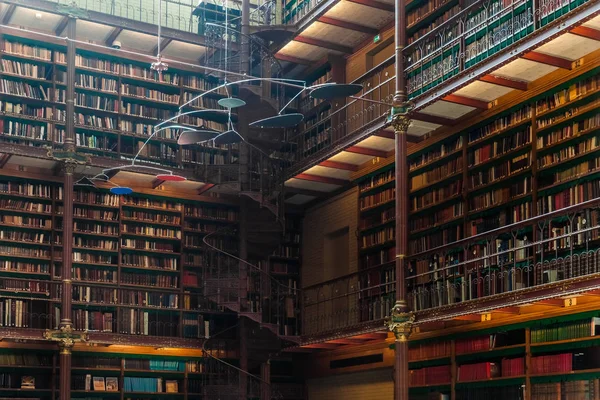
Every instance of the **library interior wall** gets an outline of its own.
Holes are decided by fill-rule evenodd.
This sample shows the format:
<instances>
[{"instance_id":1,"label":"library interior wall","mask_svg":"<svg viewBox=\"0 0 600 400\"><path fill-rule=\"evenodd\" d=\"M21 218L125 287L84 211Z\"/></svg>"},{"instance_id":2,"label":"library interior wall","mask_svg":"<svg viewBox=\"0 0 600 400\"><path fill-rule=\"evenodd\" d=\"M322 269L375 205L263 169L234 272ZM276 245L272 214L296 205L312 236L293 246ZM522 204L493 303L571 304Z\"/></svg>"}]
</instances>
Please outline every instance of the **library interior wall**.
<instances>
[{"instance_id":1,"label":"library interior wall","mask_svg":"<svg viewBox=\"0 0 600 400\"><path fill-rule=\"evenodd\" d=\"M303 254L301 271L302 275L302 285L306 287L334 278L352 273L357 271L357 242L354 238L357 227L357 188L355 187L307 211L303 223ZM325 245L327 235L348 228L348 253L347 257L348 263L346 268L336 268L337 276L329 276L331 271L325 271Z\"/></svg>"},{"instance_id":2,"label":"library interior wall","mask_svg":"<svg viewBox=\"0 0 600 400\"><path fill-rule=\"evenodd\" d=\"M373 38L369 37L370 42L350 56L346 60L346 79L348 83L356 79L373 67L377 65L392 55L394 46L393 28L386 30L380 34L380 40L376 44L372 40Z\"/></svg>"},{"instance_id":3,"label":"library interior wall","mask_svg":"<svg viewBox=\"0 0 600 400\"><path fill-rule=\"evenodd\" d=\"M393 398L393 381L391 368L385 368L361 372L338 375L321 378L317 378L308 380L306 385L307 389L308 400L376 400L389 399Z\"/></svg>"}]
</instances>

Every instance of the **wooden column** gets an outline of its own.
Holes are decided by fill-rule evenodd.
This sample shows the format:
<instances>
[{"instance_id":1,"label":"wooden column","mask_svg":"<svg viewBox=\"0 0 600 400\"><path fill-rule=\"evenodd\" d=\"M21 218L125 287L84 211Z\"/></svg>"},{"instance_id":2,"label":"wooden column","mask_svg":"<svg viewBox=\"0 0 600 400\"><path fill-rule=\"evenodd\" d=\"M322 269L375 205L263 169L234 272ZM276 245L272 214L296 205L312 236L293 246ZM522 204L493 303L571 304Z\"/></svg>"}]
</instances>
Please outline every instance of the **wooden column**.
<instances>
[{"instance_id":1,"label":"wooden column","mask_svg":"<svg viewBox=\"0 0 600 400\"><path fill-rule=\"evenodd\" d=\"M261 364L261 380L262 378L261 387L261 400L271 400L271 370L270 361L267 361Z\"/></svg>"},{"instance_id":2,"label":"wooden column","mask_svg":"<svg viewBox=\"0 0 600 400\"><path fill-rule=\"evenodd\" d=\"M393 101L392 118L395 135L395 150L396 218L395 222L396 238L396 302L392 310L388 328L395 334L394 396L394 400L408 400L409 388L408 349L408 338L411 332L415 314L409 312L406 300L406 286L405 277L408 236L408 194L407 133L410 122L408 115L410 108L406 101L406 95L403 50L406 42L405 21L405 0L395 0L396 17L395 26L395 93Z\"/></svg>"},{"instance_id":3,"label":"wooden column","mask_svg":"<svg viewBox=\"0 0 600 400\"><path fill-rule=\"evenodd\" d=\"M62 292L60 329L67 331L72 330L72 256L73 234L73 176L75 165L67 159L64 164L63 207ZM76 36L76 19L70 17L67 24L67 37L72 40L67 40L67 80L66 97L65 148L66 152L75 152L74 103L75 89L75 71L76 49L74 40ZM59 343L60 351L59 361L60 367L60 400L71 400L71 363L72 359L71 350L74 343L67 341Z\"/></svg>"}]
</instances>

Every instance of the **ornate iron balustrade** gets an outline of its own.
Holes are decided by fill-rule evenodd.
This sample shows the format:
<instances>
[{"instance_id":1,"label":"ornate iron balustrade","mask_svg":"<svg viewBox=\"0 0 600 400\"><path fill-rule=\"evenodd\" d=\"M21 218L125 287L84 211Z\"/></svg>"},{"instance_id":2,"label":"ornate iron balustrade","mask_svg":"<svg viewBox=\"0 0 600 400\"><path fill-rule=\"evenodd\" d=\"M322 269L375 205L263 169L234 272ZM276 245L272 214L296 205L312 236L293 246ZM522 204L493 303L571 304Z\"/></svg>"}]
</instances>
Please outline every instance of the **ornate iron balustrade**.
<instances>
[{"instance_id":1,"label":"ornate iron balustrade","mask_svg":"<svg viewBox=\"0 0 600 400\"><path fill-rule=\"evenodd\" d=\"M536 290L542 290L563 281L600 278L600 199L595 199L556 211L489 231L426 251L407 258L410 265L406 281L408 286L407 301L412 310L422 313L434 312L441 307L457 306L488 297L524 291L523 304L530 299L548 298L563 293L546 291L542 296L536 295ZM396 264L393 261L303 289L303 335L316 335L352 327L382 319L387 316L395 300L395 279L393 273Z\"/></svg>"},{"instance_id":2,"label":"ornate iron balustrade","mask_svg":"<svg viewBox=\"0 0 600 400\"><path fill-rule=\"evenodd\" d=\"M159 15L158 2L147 0L48 0L48 1L69 6L74 5L85 10L94 11L132 20L158 25L160 21L162 26L186 32L199 33L200 16L192 14L200 2L193 0L163 0L163 9L162 16ZM277 9L274 1L266 0L250 0L252 12L250 19L250 25L269 25L281 22L281 10ZM228 7L241 15L241 1L235 0L229 0ZM224 6L226 0L210 0L206 2L219 7Z\"/></svg>"},{"instance_id":3,"label":"ornate iron balustrade","mask_svg":"<svg viewBox=\"0 0 600 400\"><path fill-rule=\"evenodd\" d=\"M287 172L288 177L295 175L311 164L318 158L324 157L334 149L341 146L361 132L380 128L385 124L390 112L390 105L395 91L394 58L391 57L352 82L363 86L361 93L355 95L375 102L360 101L356 99L333 101L328 105L324 101L308 108L301 108L301 112L306 115L303 129L288 133L290 142L296 143L295 157L297 161Z\"/></svg>"},{"instance_id":4,"label":"ornate iron balustrade","mask_svg":"<svg viewBox=\"0 0 600 400\"><path fill-rule=\"evenodd\" d=\"M461 11L407 46L404 51L408 92L410 98L414 98L433 89L454 76L474 66L484 62L489 57L518 42L545 27L562 16L584 5L589 0L515 0L506 6L497 1L489 0L476 3Z\"/></svg>"}]
</instances>

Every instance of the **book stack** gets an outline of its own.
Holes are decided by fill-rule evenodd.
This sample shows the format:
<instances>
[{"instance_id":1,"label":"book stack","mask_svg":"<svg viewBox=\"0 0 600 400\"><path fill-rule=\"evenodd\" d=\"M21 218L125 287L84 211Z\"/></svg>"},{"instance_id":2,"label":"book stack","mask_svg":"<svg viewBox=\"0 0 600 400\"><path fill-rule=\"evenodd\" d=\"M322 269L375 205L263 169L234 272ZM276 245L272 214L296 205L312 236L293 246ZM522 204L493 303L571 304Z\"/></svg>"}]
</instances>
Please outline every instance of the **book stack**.
<instances>
[{"instance_id":1,"label":"book stack","mask_svg":"<svg viewBox=\"0 0 600 400\"><path fill-rule=\"evenodd\" d=\"M133 392L156 393L160 393L164 392L163 382L163 378L153 378L131 377L124 377L124 392Z\"/></svg>"},{"instance_id":2,"label":"book stack","mask_svg":"<svg viewBox=\"0 0 600 400\"><path fill-rule=\"evenodd\" d=\"M434 358L445 357L449 357L451 350L451 346L450 342L446 341L438 342L424 344L420 344L413 347L409 347L409 361L413 361L417 360Z\"/></svg>"},{"instance_id":3,"label":"book stack","mask_svg":"<svg viewBox=\"0 0 600 400\"><path fill-rule=\"evenodd\" d=\"M451 375L450 366L443 366L429 367L410 371L410 386L419 386L439 384L446 384L450 383L451 379Z\"/></svg>"},{"instance_id":4,"label":"book stack","mask_svg":"<svg viewBox=\"0 0 600 400\"><path fill-rule=\"evenodd\" d=\"M503 377L520 376L524 375L524 358L520 358L508 359L503 359L501 363L501 373Z\"/></svg>"},{"instance_id":5,"label":"book stack","mask_svg":"<svg viewBox=\"0 0 600 400\"><path fill-rule=\"evenodd\" d=\"M588 320L578 321L552 326L531 329L531 343L537 343L573 339L594 336L600 333L600 318L594 317Z\"/></svg>"},{"instance_id":6,"label":"book stack","mask_svg":"<svg viewBox=\"0 0 600 400\"><path fill-rule=\"evenodd\" d=\"M531 358L531 374L543 374L563 372L570 372L573 368L573 355L570 353L565 353L561 354L539 356Z\"/></svg>"},{"instance_id":7,"label":"book stack","mask_svg":"<svg viewBox=\"0 0 600 400\"><path fill-rule=\"evenodd\" d=\"M458 368L458 372L457 381L471 381L487 379L499 377L501 372L499 366L494 362L485 362L481 363L462 365Z\"/></svg>"}]
</instances>

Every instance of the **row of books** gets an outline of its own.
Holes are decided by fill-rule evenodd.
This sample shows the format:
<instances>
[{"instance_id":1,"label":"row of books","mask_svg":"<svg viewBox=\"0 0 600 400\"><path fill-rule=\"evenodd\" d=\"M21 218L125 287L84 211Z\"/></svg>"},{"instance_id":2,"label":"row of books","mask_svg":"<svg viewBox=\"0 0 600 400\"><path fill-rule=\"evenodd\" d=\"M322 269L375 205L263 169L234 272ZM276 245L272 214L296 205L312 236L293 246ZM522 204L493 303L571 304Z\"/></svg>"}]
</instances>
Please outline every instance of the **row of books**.
<instances>
[{"instance_id":1,"label":"row of books","mask_svg":"<svg viewBox=\"0 0 600 400\"><path fill-rule=\"evenodd\" d=\"M223 165L229 163L234 163L237 159L237 157L226 154L217 153L210 150L213 148L208 148L203 151L201 151L184 148L181 152L181 161L184 163L212 165Z\"/></svg>"},{"instance_id":2,"label":"row of books","mask_svg":"<svg viewBox=\"0 0 600 400\"><path fill-rule=\"evenodd\" d=\"M512 135L501 138L492 143L486 144L474 150L469 151L467 159L470 167L483 163L489 160L531 143L531 127L529 126L524 131L520 131Z\"/></svg>"},{"instance_id":3,"label":"row of books","mask_svg":"<svg viewBox=\"0 0 600 400\"><path fill-rule=\"evenodd\" d=\"M395 179L395 171L393 169L377 174L373 176L368 179L361 181L358 186L361 193L370 189L384 184L390 182Z\"/></svg>"},{"instance_id":4,"label":"row of books","mask_svg":"<svg viewBox=\"0 0 600 400\"><path fill-rule=\"evenodd\" d=\"M409 375L409 382L410 386L418 386L448 384L451 380L451 370L449 365L442 366L428 367L422 369L410 370ZM464 365L459 368L465 367Z\"/></svg>"},{"instance_id":5,"label":"row of books","mask_svg":"<svg viewBox=\"0 0 600 400\"><path fill-rule=\"evenodd\" d=\"M437 226L437 225L459 217L464 214L464 209L463 202L459 202L443 208L432 213L414 217L409 220L409 227L410 231L425 229Z\"/></svg>"},{"instance_id":6,"label":"row of books","mask_svg":"<svg viewBox=\"0 0 600 400\"><path fill-rule=\"evenodd\" d=\"M24 328L29 327L30 306L29 301L12 299L8 298L9 299L0 299L0 326L7 327L13 327Z\"/></svg>"},{"instance_id":7,"label":"row of books","mask_svg":"<svg viewBox=\"0 0 600 400\"><path fill-rule=\"evenodd\" d=\"M489 184L509 176L525 169L531 165L531 155L528 151L528 153L514 157L505 161L494 163L494 165L484 170L480 170L476 172L469 173L470 185L471 188L478 188L478 186Z\"/></svg>"},{"instance_id":8,"label":"row of books","mask_svg":"<svg viewBox=\"0 0 600 400\"><path fill-rule=\"evenodd\" d=\"M14 211L24 211L34 213L52 214L52 205L48 203L42 203L31 201L7 198L0 198L0 207L5 211L13 210ZM9 191L11 186L3 186L0 182L0 192L15 194L14 191ZM45 191L34 190L26 189L25 192L37 193L44 194L45 198ZM51 189L48 188L48 193L51 194ZM26 193L22 195L28 196Z\"/></svg>"},{"instance_id":9,"label":"row of books","mask_svg":"<svg viewBox=\"0 0 600 400\"><path fill-rule=\"evenodd\" d=\"M0 229L0 240L9 241L14 241L31 243L42 244L49 244L49 235L43 232L39 233L32 232L28 231L18 230L10 230Z\"/></svg>"},{"instance_id":10,"label":"row of books","mask_svg":"<svg viewBox=\"0 0 600 400\"><path fill-rule=\"evenodd\" d=\"M480 363L460 365L457 372L457 381L470 381L483 380L497 377L501 376L501 372L499 367L497 363L493 362L484 362Z\"/></svg>"},{"instance_id":11,"label":"row of books","mask_svg":"<svg viewBox=\"0 0 600 400\"><path fill-rule=\"evenodd\" d=\"M9 115L13 114L45 119L53 119L53 112L52 107L44 106L38 106L34 105L17 103L9 101L2 100L0 103L0 112L5 113Z\"/></svg>"},{"instance_id":12,"label":"row of books","mask_svg":"<svg viewBox=\"0 0 600 400\"><path fill-rule=\"evenodd\" d=\"M145 274L141 274L125 272L121 272L121 284L127 284L145 286L161 287L168 288L177 288L179 284L179 276L171 274L169 275Z\"/></svg>"},{"instance_id":13,"label":"row of books","mask_svg":"<svg viewBox=\"0 0 600 400\"><path fill-rule=\"evenodd\" d=\"M158 371L184 371L186 366L186 362L182 361L172 360L165 360L143 359L137 359L125 358L125 369L138 369Z\"/></svg>"},{"instance_id":14,"label":"row of books","mask_svg":"<svg viewBox=\"0 0 600 400\"><path fill-rule=\"evenodd\" d=\"M99 249L111 251L118 251L118 242L113 240L96 239L92 239L85 237L77 236L73 236L73 246L77 247L95 249ZM62 244L62 235L57 235L56 238L55 244Z\"/></svg>"},{"instance_id":15,"label":"row of books","mask_svg":"<svg viewBox=\"0 0 600 400\"><path fill-rule=\"evenodd\" d=\"M427 164L439 159L447 155L448 154L458 150L463 147L463 136L461 135L455 139L435 146L432 149L422 153L416 157L410 157L409 166L409 170L413 170L425 164Z\"/></svg>"},{"instance_id":16,"label":"row of books","mask_svg":"<svg viewBox=\"0 0 600 400\"><path fill-rule=\"evenodd\" d=\"M537 114L541 114L552 110L569 102L577 100L580 97L596 90L600 87L600 76L598 74L576 82L572 84L567 88L559 90L536 101L535 105Z\"/></svg>"},{"instance_id":17,"label":"row of books","mask_svg":"<svg viewBox=\"0 0 600 400\"><path fill-rule=\"evenodd\" d=\"M177 380L166 380L163 386L163 378L152 378L130 377L124 377L124 392L134 392L157 393L177 393L179 392Z\"/></svg>"},{"instance_id":18,"label":"row of books","mask_svg":"<svg viewBox=\"0 0 600 400\"><path fill-rule=\"evenodd\" d=\"M50 356L32 353L21 353L11 352L9 353L0 353L0 365L5 366L52 366L52 357Z\"/></svg>"},{"instance_id":19,"label":"row of books","mask_svg":"<svg viewBox=\"0 0 600 400\"><path fill-rule=\"evenodd\" d=\"M416 175L410 178L410 186L411 190L415 190L459 172L462 171L463 160L461 155L460 156L432 169L418 175Z\"/></svg>"},{"instance_id":20,"label":"row of books","mask_svg":"<svg viewBox=\"0 0 600 400\"><path fill-rule=\"evenodd\" d=\"M532 115L532 107L528 104L508 114L496 118L491 122L479 128L469 131L468 136L468 143L471 144L484 139L500 131L513 126L527 119L530 119Z\"/></svg>"},{"instance_id":21,"label":"row of books","mask_svg":"<svg viewBox=\"0 0 600 400\"><path fill-rule=\"evenodd\" d=\"M7 272L35 273L38 274L48 274L50 270L49 265L44 263L38 263L26 262L11 260L0 260L0 271Z\"/></svg>"},{"instance_id":22,"label":"row of books","mask_svg":"<svg viewBox=\"0 0 600 400\"><path fill-rule=\"evenodd\" d=\"M390 247L392 248L380 250L376 252L369 252L368 254L360 256L359 263L360 269L364 269L390 262L396 258L396 251L395 247Z\"/></svg>"},{"instance_id":23,"label":"row of books","mask_svg":"<svg viewBox=\"0 0 600 400\"><path fill-rule=\"evenodd\" d=\"M74 234L94 234L116 236L119 234L120 230L118 224L98 224L93 222L79 221L74 221ZM62 229L62 225L61 227L58 229Z\"/></svg>"},{"instance_id":24,"label":"row of books","mask_svg":"<svg viewBox=\"0 0 600 400\"><path fill-rule=\"evenodd\" d=\"M428 235L425 235L421 237L409 240L408 246L410 254L415 254L437 247L454 242L463 238L463 226L461 225L451 227L437 230Z\"/></svg>"},{"instance_id":25,"label":"row of books","mask_svg":"<svg viewBox=\"0 0 600 400\"><path fill-rule=\"evenodd\" d=\"M406 23L408 27L414 24L423 18L427 16L435 10L438 9L452 0L428 0L421 6L410 12L406 16ZM449 19L449 18L460 10L460 8L458 5L451 8L455 11L450 11L445 14L449 14L445 18L445 20Z\"/></svg>"},{"instance_id":26,"label":"row of books","mask_svg":"<svg viewBox=\"0 0 600 400\"><path fill-rule=\"evenodd\" d=\"M37 197L50 199L52 196L52 186L43 184L24 183L13 181L7 181L5 182L0 182L0 193L12 194L33 197Z\"/></svg>"},{"instance_id":27,"label":"row of books","mask_svg":"<svg viewBox=\"0 0 600 400\"><path fill-rule=\"evenodd\" d=\"M386 223L395 219L395 208L390 208L378 213L371 213L363 215L361 217L359 220L359 229L362 230L369 229L378 225Z\"/></svg>"},{"instance_id":28,"label":"row of books","mask_svg":"<svg viewBox=\"0 0 600 400\"><path fill-rule=\"evenodd\" d=\"M599 392L600 394L600 385L598 379L594 379L592 380L588 380L568 381L552 383L537 383L532 385L531 390L531 400L594 400Z\"/></svg>"},{"instance_id":29,"label":"row of books","mask_svg":"<svg viewBox=\"0 0 600 400\"><path fill-rule=\"evenodd\" d=\"M20 42L7 40L2 40L0 43L2 51L6 53L13 54L21 55L38 59L50 61L52 56L52 51L49 49L43 47L25 44Z\"/></svg>"},{"instance_id":30,"label":"row of books","mask_svg":"<svg viewBox=\"0 0 600 400\"><path fill-rule=\"evenodd\" d=\"M49 259L50 257L50 251L44 248L40 248L16 246L8 246L2 245L0 248L0 256L22 256L34 258Z\"/></svg>"},{"instance_id":31,"label":"row of books","mask_svg":"<svg viewBox=\"0 0 600 400\"><path fill-rule=\"evenodd\" d=\"M73 263L84 263L99 264L116 265L118 258L116 255L100 254L84 253L80 251L73 251Z\"/></svg>"},{"instance_id":32,"label":"row of books","mask_svg":"<svg viewBox=\"0 0 600 400\"><path fill-rule=\"evenodd\" d=\"M600 113L596 114L583 119L574 121L570 121L568 125L562 126L549 132L538 133L537 142L538 148L542 148L566 141L580 134L587 132L600 126Z\"/></svg>"},{"instance_id":33,"label":"row of books","mask_svg":"<svg viewBox=\"0 0 600 400\"><path fill-rule=\"evenodd\" d=\"M137 86L130 84L125 83L121 85L121 93L124 95L139 97L154 100L177 104L179 103L180 95L176 94L165 93L158 90L140 86Z\"/></svg>"},{"instance_id":34,"label":"row of books","mask_svg":"<svg viewBox=\"0 0 600 400\"><path fill-rule=\"evenodd\" d=\"M409 356L408 354L409 361L414 361L434 358L449 357L451 353L451 343L448 341L438 341L436 342L428 343L424 344L422 343L415 345L409 347Z\"/></svg>"},{"instance_id":35,"label":"row of books","mask_svg":"<svg viewBox=\"0 0 600 400\"><path fill-rule=\"evenodd\" d=\"M7 94L14 95L40 100L48 101L51 97L50 93L51 89L47 88L42 85L33 85L19 81L15 81L7 79L0 79L0 92Z\"/></svg>"},{"instance_id":36,"label":"row of books","mask_svg":"<svg viewBox=\"0 0 600 400\"><path fill-rule=\"evenodd\" d=\"M463 189L463 181L459 178L444 186L431 189L425 193L410 197L411 212L416 212L423 208L433 205L453 197L455 197L462 193Z\"/></svg>"},{"instance_id":37,"label":"row of books","mask_svg":"<svg viewBox=\"0 0 600 400\"><path fill-rule=\"evenodd\" d=\"M0 290L15 292L24 292L47 295L49 293L50 287L49 283L46 281L41 281L21 279L12 279L4 278L0 280Z\"/></svg>"},{"instance_id":38,"label":"row of books","mask_svg":"<svg viewBox=\"0 0 600 400\"><path fill-rule=\"evenodd\" d=\"M600 332L600 318L594 317L590 319L577 321L544 327L534 328L531 329L531 343L538 343L556 341L567 340L586 337L595 336Z\"/></svg>"},{"instance_id":39,"label":"row of books","mask_svg":"<svg viewBox=\"0 0 600 400\"><path fill-rule=\"evenodd\" d=\"M488 217L482 217L469 221L471 235L476 235L485 232L517 222L527 219L532 217L531 208L531 201L513 206L507 207L499 211L499 213Z\"/></svg>"},{"instance_id":40,"label":"row of books","mask_svg":"<svg viewBox=\"0 0 600 400\"><path fill-rule=\"evenodd\" d=\"M132 234L149 236L153 236L158 238L181 239L181 230L177 229L163 227L159 227L144 225L134 225L127 223L122 223L122 233L127 234Z\"/></svg>"},{"instance_id":41,"label":"row of books","mask_svg":"<svg viewBox=\"0 0 600 400\"><path fill-rule=\"evenodd\" d=\"M172 270L174 271L179 269L179 262L178 258L168 257L161 257L145 255L133 254L126 253L128 254L122 254L122 258L121 262L122 266L127 266L141 268L146 268L161 269Z\"/></svg>"},{"instance_id":42,"label":"row of books","mask_svg":"<svg viewBox=\"0 0 600 400\"><path fill-rule=\"evenodd\" d=\"M547 167L569 160L569 159L584 155L600 147L600 137L596 136L587 139L559 149L544 155L538 156L538 167L541 168Z\"/></svg>"},{"instance_id":43,"label":"row of books","mask_svg":"<svg viewBox=\"0 0 600 400\"><path fill-rule=\"evenodd\" d=\"M543 374L563 372L569 372L573 370L573 354L569 353L565 353L561 354L547 355L533 357L531 358L530 371L531 374Z\"/></svg>"},{"instance_id":44,"label":"row of books","mask_svg":"<svg viewBox=\"0 0 600 400\"><path fill-rule=\"evenodd\" d=\"M538 203L538 215L555 211L569 206L600 197L600 182L596 180L586 182L578 183L560 192L539 196Z\"/></svg>"},{"instance_id":45,"label":"row of books","mask_svg":"<svg viewBox=\"0 0 600 400\"><path fill-rule=\"evenodd\" d=\"M75 79L75 84L76 88L84 88L102 91L106 92L117 93L117 86L118 82L114 79L96 76L85 74L77 73ZM59 80L66 84L66 73L64 73L64 78Z\"/></svg>"},{"instance_id":46,"label":"row of books","mask_svg":"<svg viewBox=\"0 0 600 400\"><path fill-rule=\"evenodd\" d=\"M12 120L0 120L0 134L7 136L13 136L23 138L46 141L49 140L48 134L49 130L48 125L44 123L31 124Z\"/></svg>"},{"instance_id":47,"label":"row of books","mask_svg":"<svg viewBox=\"0 0 600 400\"><path fill-rule=\"evenodd\" d=\"M12 74L40 79L49 79L48 73L50 72L50 69L46 69L46 66L37 64L24 62L20 62L15 60L6 59L2 59L0 63L0 71L5 72Z\"/></svg>"},{"instance_id":48,"label":"row of books","mask_svg":"<svg viewBox=\"0 0 600 400\"><path fill-rule=\"evenodd\" d=\"M114 326L113 326L115 318L112 312L94 311L75 309L72 312L73 325L76 330L99 332L114 332ZM56 320L60 321L60 310L55 307L55 327L60 325L56 324ZM57 310L59 314L56 314Z\"/></svg>"},{"instance_id":49,"label":"row of books","mask_svg":"<svg viewBox=\"0 0 600 400\"><path fill-rule=\"evenodd\" d=\"M360 243L361 243L361 249L365 249L369 247L389 242L395 239L395 227L391 226L392 227L387 227L379 231L363 235L362 235Z\"/></svg>"},{"instance_id":50,"label":"row of books","mask_svg":"<svg viewBox=\"0 0 600 400\"><path fill-rule=\"evenodd\" d=\"M396 195L394 186L393 188L386 189L380 192L367 196L361 197L359 200L359 209L362 211L366 210L370 208L375 207L380 204L385 203L394 199Z\"/></svg>"},{"instance_id":51,"label":"row of books","mask_svg":"<svg viewBox=\"0 0 600 400\"><path fill-rule=\"evenodd\" d=\"M181 223L181 217L177 215L171 214L163 214L156 212L145 211L131 210L127 209L122 211L122 217L129 220L141 222L141 221L146 222L177 225Z\"/></svg>"},{"instance_id":52,"label":"row of books","mask_svg":"<svg viewBox=\"0 0 600 400\"><path fill-rule=\"evenodd\" d=\"M571 166L567 168L557 170L551 174L547 174L541 178L539 184L540 190L558 183L568 181L580 176L588 175L600 168L600 158L592 158L594 159L587 160Z\"/></svg>"},{"instance_id":53,"label":"row of books","mask_svg":"<svg viewBox=\"0 0 600 400\"><path fill-rule=\"evenodd\" d=\"M96 282L116 283L118 274L116 270L95 268L72 267L72 274L73 280L79 281Z\"/></svg>"},{"instance_id":54,"label":"row of books","mask_svg":"<svg viewBox=\"0 0 600 400\"><path fill-rule=\"evenodd\" d=\"M520 179L506 186L479 194L470 196L469 201L469 210L472 211L483 209L502 204L515 197L530 193L532 187L531 184L531 177L527 176L522 179Z\"/></svg>"}]
</instances>

